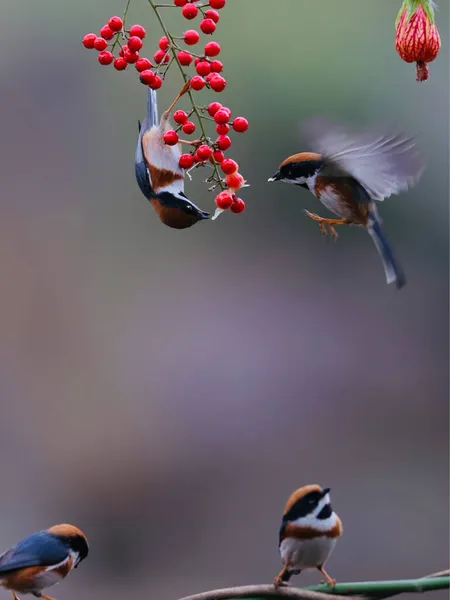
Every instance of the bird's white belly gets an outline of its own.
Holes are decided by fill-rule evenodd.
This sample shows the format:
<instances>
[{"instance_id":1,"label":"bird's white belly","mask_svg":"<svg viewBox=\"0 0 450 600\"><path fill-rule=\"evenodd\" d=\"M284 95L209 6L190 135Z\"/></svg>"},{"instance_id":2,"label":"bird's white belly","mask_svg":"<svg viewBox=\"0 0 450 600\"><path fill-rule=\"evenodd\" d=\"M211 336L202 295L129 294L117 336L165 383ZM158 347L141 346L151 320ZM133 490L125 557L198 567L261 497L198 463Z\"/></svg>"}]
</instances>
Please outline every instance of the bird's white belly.
<instances>
[{"instance_id":1,"label":"bird's white belly","mask_svg":"<svg viewBox=\"0 0 450 600\"><path fill-rule=\"evenodd\" d=\"M331 553L335 545L337 540L329 538L324 536L313 539L303 540L292 538L287 538L283 540L280 546L280 552L283 563L294 569L304 569L313 568L323 565Z\"/></svg>"},{"instance_id":2,"label":"bird's white belly","mask_svg":"<svg viewBox=\"0 0 450 600\"><path fill-rule=\"evenodd\" d=\"M34 584L35 582L34 589L41 590L45 588L50 587L60 582L62 579L61 575L54 571L50 570L51 571L45 571L37 575L34 579Z\"/></svg>"},{"instance_id":3,"label":"bird's white belly","mask_svg":"<svg viewBox=\"0 0 450 600\"><path fill-rule=\"evenodd\" d=\"M331 187L325 187L320 194L320 200L325 207L332 212L342 218L352 218L352 211L348 208L347 204L342 202L339 198L338 193Z\"/></svg>"}]
</instances>

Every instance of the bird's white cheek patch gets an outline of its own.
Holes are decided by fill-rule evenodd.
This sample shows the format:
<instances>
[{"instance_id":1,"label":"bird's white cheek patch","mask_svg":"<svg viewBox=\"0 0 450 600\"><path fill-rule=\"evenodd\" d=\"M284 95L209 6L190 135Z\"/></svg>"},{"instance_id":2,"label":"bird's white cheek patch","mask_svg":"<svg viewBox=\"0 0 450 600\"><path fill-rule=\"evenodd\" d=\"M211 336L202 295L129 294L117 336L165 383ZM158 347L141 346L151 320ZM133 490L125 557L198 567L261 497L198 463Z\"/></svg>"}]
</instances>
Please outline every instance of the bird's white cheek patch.
<instances>
[{"instance_id":1,"label":"bird's white cheek patch","mask_svg":"<svg viewBox=\"0 0 450 600\"><path fill-rule=\"evenodd\" d=\"M334 528L337 522L337 516L334 512L326 519L322 520L311 514L297 519L292 521L292 524L297 526L304 527L311 527L319 531L328 531Z\"/></svg>"}]
</instances>

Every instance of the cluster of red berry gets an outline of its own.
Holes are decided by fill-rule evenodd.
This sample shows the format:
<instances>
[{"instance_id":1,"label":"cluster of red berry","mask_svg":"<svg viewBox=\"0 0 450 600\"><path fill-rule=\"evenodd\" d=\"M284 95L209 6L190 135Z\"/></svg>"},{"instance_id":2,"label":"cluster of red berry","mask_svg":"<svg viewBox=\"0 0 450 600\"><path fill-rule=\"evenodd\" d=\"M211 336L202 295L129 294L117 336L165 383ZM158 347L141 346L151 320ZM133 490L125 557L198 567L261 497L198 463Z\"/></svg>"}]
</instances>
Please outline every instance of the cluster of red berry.
<instances>
[{"instance_id":1,"label":"cluster of red berry","mask_svg":"<svg viewBox=\"0 0 450 600\"><path fill-rule=\"evenodd\" d=\"M218 179L213 177L209 180L226 184L227 189L222 191L216 198L217 211L215 216L226 210L231 208L232 212L239 213L246 209L244 201L236 197L236 192L247 184L239 171L239 166L234 160L225 157L225 153L232 145L231 139L228 134L232 127L235 132L242 133L248 130L248 121L242 117L237 117L232 120L232 114L230 109L218 102L212 102L206 107L196 107L200 113L207 113L210 119L215 122L218 136L214 142L204 136L196 143L194 152L183 154L180 158L180 167L184 169L190 169L194 167L203 165L209 161L213 164L219 165L225 176ZM189 135L195 131L196 125L190 119L194 112L193 108L188 114L183 110L178 110L173 114L173 119L178 126L175 130L168 131L164 136L165 144L174 145L179 141L179 131Z\"/></svg>"},{"instance_id":2,"label":"cluster of red berry","mask_svg":"<svg viewBox=\"0 0 450 600\"><path fill-rule=\"evenodd\" d=\"M225 65L217 58L221 51L220 44L214 41L206 43L202 53L194 53L191 48L200 42L200 33L193 29L185 31L182 37L176 37L165 31L166 35L159 40L159 48L155 53L152 61L139 55L147 31L140 25L133 25L128 32L121 17L114 16L101 28L99 36L92 33L85 36L83 42L85 48L99 50L98 61L103 65L113 64L118 71L126 69L129 64L134 64L141 82L153 89L159 89L163 84L164 79L171 64L178 63L185 79L189 81L191 90L200 91L206 88L219 93L226 89L227 81L221 74ZM173 118L178 127L165 133L164 140L167 145L176 145L179 141L179 131L188 136L194 134L197 127L191 118L197 118L201 126L201 138L191 143L195 151L181 155L179 166L186 170L211 163L215 174L206 181L213 183L212 190L218 186L223 189L216 198L217 209L213 219L225 210L229 209L236 214L245 211L245 202L236 196L236 192L246 185L235 161L225 157L224 153L231 148L232 142L228 134L232 128L235 132L244 133L248 128L248 121L242 117L232 118L231 110L217 101L206 106L198 107L190 93L192 108L189 112L178 110L174 113ZM208 4L198 4L199 0L173 0L174 6L181 8L182 17L193 21L199 14L203 17L198 27L204 35L212 35L215 31L220 18L219 10L226 6L226 0L207 0ZM213 141L205 135L205 120L214 121L218 138ZM196 73L191 77L183 68L193 64ZM181 48L177 41L183 41L189 50ZM116 47L119 49L118 56L113 55ZM220 174L219 166L223 172L224 177Z\"/></svg>"},{"instance_id":3,"label":"cluster of red berry","mask_svg":"<svg viewBox=\"0 0 450 600\"><path fill-rule=\"evenodd\" d=\"M83 44L85 48L99 51L98 59L99 63L106 66L113 63L116 70L121 71L125 70L129 64L134 64L139 73L153 66L149 60L145 58L140 58L139 52L143 45L143 40L147 34L145 28L140 25L133 25L128 32L123 31L124 24L122 19L118 16L114 16L109 19L108 23L101 28L99 37L93 33L86 34L83 39ZM113 52L117 45L119 48L119 52L116 58ZM127 44L123 45L120 42L120 38L127 40ZM155 90L162 85L162 80L159 76L160 84L155 86ZM110 50L106 49L111 46Z\"/></svg>"}]
</instances>

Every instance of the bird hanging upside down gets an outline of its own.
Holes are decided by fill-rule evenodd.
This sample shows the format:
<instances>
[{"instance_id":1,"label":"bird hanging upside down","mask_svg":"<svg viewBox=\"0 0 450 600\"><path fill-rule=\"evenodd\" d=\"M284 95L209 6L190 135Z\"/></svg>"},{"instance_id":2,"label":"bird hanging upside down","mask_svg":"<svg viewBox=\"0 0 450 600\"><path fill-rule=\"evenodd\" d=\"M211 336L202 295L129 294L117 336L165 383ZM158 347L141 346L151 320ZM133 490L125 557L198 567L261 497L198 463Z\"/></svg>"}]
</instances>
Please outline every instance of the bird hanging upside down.
<instances>
[{"instance_id":1,"label":"bird hanging upside down","mask_svg":"<svg viewBox=\"0 0 450 600\"><path fill-rule=\"evenodd\" d=\"M161 221L168 226L177 229L183 229L209 217L208 213L203 211L186 197L184 193L184 170L178 165L181 154L181 143L171 147L165 143L163 137L170 128L170 114L179 100L189 90L189 83L187 83L170 107L163 113L160 122L158 118L157 95L156 91L149 88L148 93L148 106L147 117L143 123L139 123L139 134L135 158L135 169L137 182L143 194L151 203ZM181 142L186 144L195 145L195 142Z\"/></svg>"},{"instance_id":2,"label":"bird hanging upside down","mask_svg":"<svg viewBox=\"0 0 450 600\"><path fill-rule=\"evenodd\" d=\"M41 593L44 589L58 583L63 579L87 557L89 548L86 536L77 527L67 524L60 524L45 530L37 532L21 541L13 547L0 555L0 585L12 591L14 600L19 600L16 592L27 594L30 593L37 597L46 600L54 600L50 597Z\"/></svg>"},{"instance_id":3,"label":"bird hanging upside down","mask_svg":"<svg viewBox=\"0 0 450 600\"><path fill-rule=\"evenodd\" d=\"M328 124L321 120L316 120L305 127L305 132L316 152L304 152L292 155L282 162L278 170L268 181L278 181L298 185L307 189L338 217L333 219L305 211L308 216L318 223L322 233L326 234L328 229L333 237L337 238L336 225L358 225L364 227L371 236L383 262L387 283L396 283L397 288L401 288L406 282L404 274L383 231L375 202L406 190L418 182L424 167L413 139L396 134L388 135L369 132L350 134L338 126Z\"/></svg>"}]
</instances>

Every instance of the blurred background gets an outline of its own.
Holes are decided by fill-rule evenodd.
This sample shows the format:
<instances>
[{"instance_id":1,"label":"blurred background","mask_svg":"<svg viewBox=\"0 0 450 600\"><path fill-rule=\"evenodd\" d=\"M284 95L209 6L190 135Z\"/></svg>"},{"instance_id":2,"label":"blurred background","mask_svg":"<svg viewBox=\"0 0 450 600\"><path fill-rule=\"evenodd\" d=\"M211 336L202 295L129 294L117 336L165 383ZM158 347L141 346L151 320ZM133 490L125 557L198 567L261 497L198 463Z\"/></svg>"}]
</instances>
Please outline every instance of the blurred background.
<instances>
[{"instance_id":1,"label":"blurred background","mask_svg":"<svg viewBox=\"0 0 450 600\"><path fill-rule=\"evenodd\" d=\"M327 567L338 580L403 578L423 575L448 566L448 382L448 283L449 117L448 2L440 0L437 18L443 45L426 84L415 83L415 66L401 62L394 49L394 23L401 0L279 0L275 2L229 0L217 32L229 86L221 96L202 91L204 103L217 98L252 122L247 135L234 135L233 153L251 186L242 193L248 211L179 231L163 227L135 184L133 163L139 118L145 115L146 92L132 68L122 73L98 65L95 52L83 49L81 38L124 10L124 0L25 0L0 3L0 71L2 94L0 261L1 292L0 329L2 492L0 496L1 550L34 531L65 520L82 527L91 542L91 555L74 577L53 592L62 600L157 597L166 600L214 587L271 581L281 567L276 540L284 504L295 487L314 482L331 487L334 505L344 522L345 534ZM356 126L378 123L397 126L416 136L429 165L418 187L379 206L385 226L407 273L408 285L400 292L385 283L382 266L369 237L357 228L342 229L337 244L325 239L301 210L318 206L305 190L265 182L287 155L305 149L300 130L301 121L319 114ZM162 34L145 0L131 0L128 23L141 22L149 31L144 53L151 57ZM204 209L213 211L214 199L197 173L186 194ZM182 83L175 67L160 94L160 106L169 105ZM199 25L168 9L165 16L174 34ZM295 580L297 584L318 583L320 575L308 572Z\"/></svg>"}]
</instances>

